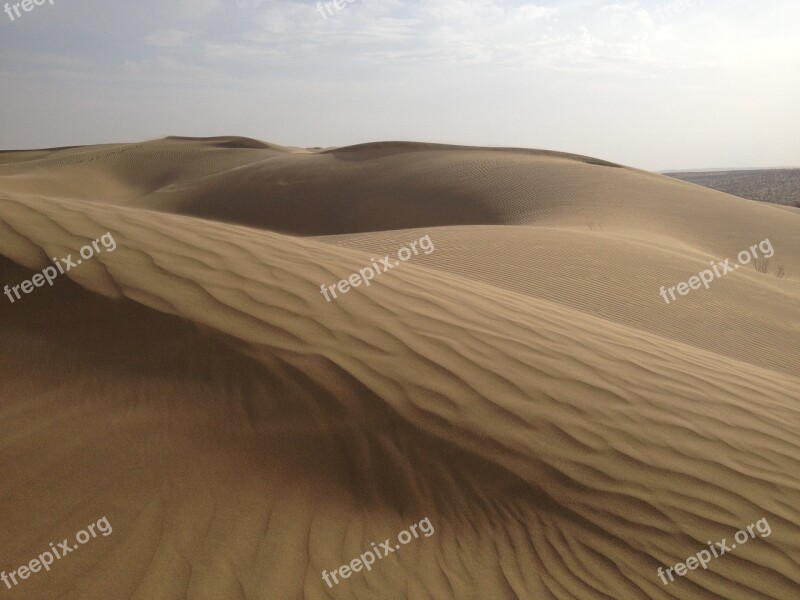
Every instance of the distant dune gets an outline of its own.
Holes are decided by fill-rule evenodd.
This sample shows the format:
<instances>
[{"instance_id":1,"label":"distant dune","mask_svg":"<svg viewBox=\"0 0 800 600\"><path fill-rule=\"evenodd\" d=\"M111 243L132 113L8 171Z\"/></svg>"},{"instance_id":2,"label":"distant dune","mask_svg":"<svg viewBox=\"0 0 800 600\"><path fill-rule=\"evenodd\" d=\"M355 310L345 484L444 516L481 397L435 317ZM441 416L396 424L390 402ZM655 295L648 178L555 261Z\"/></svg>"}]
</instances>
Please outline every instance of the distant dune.
<instances>
[{"instance_id":1,"label":"distant dune","mask_svg":"<svg viewBox=\"0 0 800 600\"><path fill-rule=\"evenodd\" d=\"M668 176L744 198L791 206L800 207L800 169L749 169L745 170L684 172L665 173Z\"/></svg>"},{"instance_id":2,"label":"distant dune","mask_svg":"<svg viewBox=\"0 0 800 600\"><path fill-rule=\"evenodd\" d=\"M10 571L102 515L115 529L8 592L8 597L62 599L588 599L797 599L800 577L800 209L749 201L670 178L587 157L544 151L387 142L324 150L291 148L244 138L168 138L152 142L0 153L0 285L15 285L109 231L117 245L14 303L1 296L0 419L5 431L0 453L1 570ZM331 588L321 577L426 516L436 532L411 544ZM768 238L775 252L667 305L658 293ZM765 517L772 531L665 585L656 573ZM436 250L416 257L327 303L319 286L335 283L427 234Z\"/></svg>"}]
</instances>

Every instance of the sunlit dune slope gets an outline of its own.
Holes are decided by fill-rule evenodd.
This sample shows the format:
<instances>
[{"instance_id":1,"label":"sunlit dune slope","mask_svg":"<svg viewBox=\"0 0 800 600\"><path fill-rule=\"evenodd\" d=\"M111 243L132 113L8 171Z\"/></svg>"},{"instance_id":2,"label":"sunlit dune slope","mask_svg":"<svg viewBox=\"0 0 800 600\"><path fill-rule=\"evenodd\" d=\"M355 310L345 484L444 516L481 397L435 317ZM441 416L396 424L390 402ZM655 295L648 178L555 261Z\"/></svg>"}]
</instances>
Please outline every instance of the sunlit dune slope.
<instances>
[{"instance_id":1,"label":"sunlit dune slope","mask_svg":"<svg viewBox=\"0 0 800 600\"><path fill-rule=\"evenodd\" d=\"M797 279L776 275L780 266L791 273L800 260L786 224L800 228L800 214L791 214L777 227L763 228L762 233L770 237L775 253L762 273L751 264L685 296L666 304L660 293L661 286L672 286L709 267L711 262L736 257L739 248L745 248L764 239L751 235L708 242L721 250L719 254L687 246L671 247L661 241L653 242L579 227L567 228L524 226L466 226L425 229L437 247L432 253L415 257L413 263L554 302L576 310L757 365L791 374L800 373L800 283ZM381 257L420 237L422 230L397 231L318 238L325 242L368 252L371 257Z\"/></svg>"}]
</instances>

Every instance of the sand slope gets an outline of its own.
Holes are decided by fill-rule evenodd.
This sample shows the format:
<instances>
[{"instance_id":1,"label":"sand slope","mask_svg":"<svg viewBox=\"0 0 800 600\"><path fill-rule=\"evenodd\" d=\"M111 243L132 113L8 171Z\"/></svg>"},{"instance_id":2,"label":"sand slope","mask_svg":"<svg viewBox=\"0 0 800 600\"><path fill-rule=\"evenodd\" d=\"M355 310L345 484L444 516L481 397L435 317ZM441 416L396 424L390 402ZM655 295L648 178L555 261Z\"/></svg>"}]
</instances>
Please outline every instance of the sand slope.
<instances>
[{"instance_id":1,"label":"sand slope","mask_svg":"<svg viewBox=\"0 0 800 600\"><path fill-rule=\"evenodd\" d=\"M600 161L542 152L380 144L316 153L226 138L203 140L172 139L135 145L7 155L0 160L0 283L15 283L110 230L119 246L16 304L0 303L5 342L0 349L0 421L7 433L0 444L1 568L10 570L104 514L115 531L9 593L29 598L795 598L800 582L800 381L798 374L798 211L749 202ZM666 307L657 291L697 272L709 259L729 256L769 236L787 276L743 270ZM319 576L427 515L437 531L330 590ZM437 248L328 305L318 290L426 233ZM655 572L766 516L772 531L667 587Z\"/></svg>"}]
</instances>

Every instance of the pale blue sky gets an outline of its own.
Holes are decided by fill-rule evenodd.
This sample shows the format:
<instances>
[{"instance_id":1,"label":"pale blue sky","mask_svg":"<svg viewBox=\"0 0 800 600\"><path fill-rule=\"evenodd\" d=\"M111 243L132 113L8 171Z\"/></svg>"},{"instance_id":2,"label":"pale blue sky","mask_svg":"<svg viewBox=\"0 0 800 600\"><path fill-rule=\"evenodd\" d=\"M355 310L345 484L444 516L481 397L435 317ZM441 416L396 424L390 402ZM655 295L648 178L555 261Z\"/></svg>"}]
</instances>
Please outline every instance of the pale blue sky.
<instances>
[{"instance_id":1,"label":"pale blue sky","mask_svg":"<svg viewBox=\"0 0 800 600\"><path fill-rule=\"evenodd\" d=\"M800 166L800 35L800 0L725 1L716 0L527 2L491 0L356 0L323 19L314 2L258 0L143 0L113 3L108 0L52 0L13 20L0 11L0 149L23 148L140 140L169 135L241 135L295 146L331 146L392 139L553 149L584 154L652 170L675 168Z\"/></svg>"}]
</instances>

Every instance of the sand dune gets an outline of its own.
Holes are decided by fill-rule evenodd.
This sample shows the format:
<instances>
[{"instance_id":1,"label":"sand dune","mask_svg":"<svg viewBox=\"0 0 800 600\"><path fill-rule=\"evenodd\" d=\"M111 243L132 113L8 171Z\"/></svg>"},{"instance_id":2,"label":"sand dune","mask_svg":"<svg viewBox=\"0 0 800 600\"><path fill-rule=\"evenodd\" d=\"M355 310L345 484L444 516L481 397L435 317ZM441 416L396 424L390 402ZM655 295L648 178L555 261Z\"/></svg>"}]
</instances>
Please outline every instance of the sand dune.
<instances>
[{"instance_id":1,"label":"sand dune","mask_svg":"<svg viewBox=\"0 0 800 600\"><path fill-rule=\"evenodd\" d=\"M320 151L286 148L243 138L169 139L147 143L0 154L0 284L16 284L109 231L118 245L16 303L0 302L5 344L0 347L1 521L0 569L10 571L104 514L115 530L7 593L22 598L244 598L531 598L752 598L795 599L800 588L800 337L798 316L800 211L747 201L596 159L539 151L386 143ZM746 267L667 306L657 292L768 237L776 251L765 272ZM436 532L411 544L331 589L320 577L426 516ZM343 278L425 234L437 247L327 304L319 287ZM665 586L656 573L764 517L772 532Z\"/></svg>"}]
</instances>

